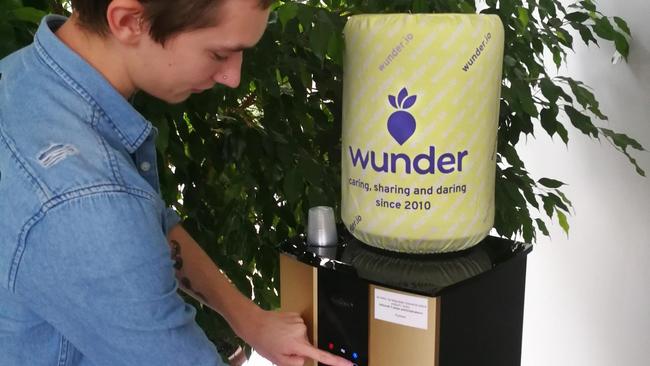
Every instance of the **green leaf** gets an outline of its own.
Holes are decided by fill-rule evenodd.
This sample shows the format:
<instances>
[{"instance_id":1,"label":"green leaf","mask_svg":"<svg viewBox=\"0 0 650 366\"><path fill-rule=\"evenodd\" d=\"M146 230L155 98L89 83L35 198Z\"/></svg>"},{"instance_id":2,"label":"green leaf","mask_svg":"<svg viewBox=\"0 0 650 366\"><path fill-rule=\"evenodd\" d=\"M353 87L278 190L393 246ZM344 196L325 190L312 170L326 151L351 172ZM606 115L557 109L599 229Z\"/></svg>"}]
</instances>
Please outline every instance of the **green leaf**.
<instances>
[{"instance_id":1,"label":"green leaf","mask_svg":"<svg viewBox=\"0 0 650 366\"><path fill-rule=\"evenodd\" d=\"M327 55L337 64L343 64L344 44L343 38L335 35L333 35L329 40L327 51Z\"/></svg>"},{"instance_id":2,"label":"green leaf","mask_svg":"<svg viewBox=\"0 0 650 366\"><path fill-rule=\"evenodd\" d=\"M555 204L552 198L548 197L550 196L543 195L542 198L543 206L545 211L549 218L552 218L555 210Z\"/></svg>"},{"instance_id":3,"label":"green leaf","mask_svg":"<svg viewBox=\"0 0 650 366\"><path fill-rule=\"evenodd\" d=\"M460 9L462 13L476 13L476 9L474 5L469 3L463 2L461 2L460 5Z\"/></svg>"},{"instance_id":4,"label":"green leaf","mask_svg":"<svg viewBox=\"0 0 650 366\"><path fill-rule=\"evenodd\" d=\"M30 7L24 7L13 10L13 17L18 20L23 21L29 22L35 24L39 24L40 20L46 15L46 12Z\"/></svg>"},{"instance_id":5,"label":"green leaf","mask_svg":"<svg viewBox=\"0 0 650 366\"><path fill-rule=\"evenodd\" d=\"M560 181L548 178L542 178L538 180L539 183L548 188L558 188L566 184Z\"/></svg>"},{"instance_id":6,"label":"green leaf","mask_svg":"<svg viewBox=\"0 0 650 366\"><path fill-rule=\"evenodd\" d=\"M602 128L600 129L606 137L610 138L615 145L619 147L626 152L628 147L641 151L645 151L642 145L636 140L624 134L617 133L610 129Z\"/></svg>"},{"instance_id":7,"label":"green leaf","mask_svg":"<svg viewBox=\"0 0 650 366\"><path fill-rule=\"evenodd\" d=\"M412 7L414 13L420 13L429 12L429 10L428 1L424 0L414 0L411 6L411 9Z\"/></svg>"},{"instance_id":8,"label":"green leaf","mask_svg":"<svg viewBox=\"0 0 650 366\"><path fill-rule=\"evenodd\" d=\"M552 46L551 49L552 54L553 56L553 60L557 68L559 69L562 64L563 61L561 49L560 48L556 46Z\"/></svg>"},{"instance_id":9,"label":"green leaf","mask_svg":"<svg viewBox=\"0 0 650 366\"><path fill-rule=\"evenodd\" d=\"M518 61L514 58L511 56L506 54L505 56L504 54L504 62L506 66L512 67L518 64Z\"/></svg>"},{"instance_id":10,"label":"green leaf","mask_svg":"<svg viewBox=\"0 0 650 366\"><path fill-rule=\"evenodd\" d=\"M595 18L595 23L592 27L595 33L600 37L607 40L614 41L615 39L616 32L613 27L609 21L606 17L601 17L596 19Z\"/></svg>"},{"instance_id":11,"label":"green leaf","mask_svg":"<svg viewBox=\"0 0 650 366\"><path fill-rule=\"evenodd\" d=\"M628 156L630 161L636 169L636 171L640 176L645 177L646 177L646 174L644 170L640 167L635 159Z\"/></svg>"},{"instance_id":12,"label":"green leaf","mask_svg":"<svg viewBox=\"0 0 650 366\"><path fill-rule=\"evenodd\" d=\"M527 202L531 205L537 209L539 209L539 204L537 200L536 195L534 194L532 189L528 186L522 187L520 186L525 197Z\"/></svg>"},{"instance_id":13,"label":"green leaf","mask_svg":"<svg viewBox=\"0 0 650 366\"><path fill-rule=\"evenodd\" d=\"M333 32L333 26L327 15L324 11L319 11L317 14L318 21L315 23L309 39L309 43L312 50L319 59L323 60L329 47L329 42Z\"/></svg>"},{"instance_id":14,"label":"green leaf","mask_svg":"<svg viewBox=\"0 0 650 366\"><path fill-rule=\"evenodd\" d=\"M315 8L301 4L299 4L298 11L298 17L300 24L303 28L303 32L308 33L312 30L312 27L314 23L313 20Z\"/></svg>"},{"instance_id":15,"label":"green leaf","mask_svg":"<svg viewBox=\"0 0 650 366\"><path fill-rule=\"evenodd\" d=\"M569 85L573 93L576 97L579 103L585 108L589 110L602 120L607 120L608 118L600 111L599 107L599 103L596 99L595 95L579 83L570 78L562 77L560 78L566 81Z\"/></svg>"},{"instance_id":16,"label":"green leaf","mask_svg":"<svg viewBox=\"0 0 650 366\"><path fill-rule=\"evenodd\" d=\"M623 56L626 61L628 57L630 49L629 43L627 39L623 34L619 33L615 33L614 38L616 50Z\"/></svg>"},{"instance_id":17,"label":"green leaf","mask_svg":"<svg viewBox=\"0 0 650 366\"><path fill-rule=\"evenodd\" d=\"M563 26L563 21L558 18L550 18L547 23L550 27L559 28Z\"/></svg>"},{"instance_id":18,"label":"green leaf","mask_svg":"<svg viewBox=\"0 0 650 366\"><path fill-rule=\"evenodd\" d=\"M557 134L557 126L559 123L557 120L557 116L558 112L557 108L550 109L548 108L543 108L540 114L540 120L541 124L544 129L549 135L549 136L553 137L556 132Z\"/></svg>"},{"instance_id":19,"label":"green leaf","mask_svg":"<svg viewBox=\"0 0 650 366\"><path fill-rule=\"evenodd\" d=\"M589 42L593 42L594 44L598 45L598 43L591 31L587 26L581 24L575 25L574 23L573 27L577 29L579 32L583 41L586 45L589 45Z\"/></svg>"},{"instance_id":20,"label":"green leaf","mask_svg":"<svg viewBox=\"0 0 650 366\"><path fill-rule=\"evenodd\" d=\"M304 191L304 185L300 171L296 168L289 170L285 176L284 179L283 191L286 198L291 204L297 204L298 200Z\"/></svg>"},{"instance_id":21,"label":"green leaf","mask_svg":"<svg viewBox=\"0 0 650 366\"><path fill-rule=\"evenodd\" d=\"M568 205L568 206L572 207L572 203L571 202L566 196L564 193L557 189L554 191L561 197L562 201Z\"/></svg>"},{"instance_id":22,"label":"green leaf","mask_svg":"<svg viewBox=\"0 0 650 366\"><path fill-rule=\"evenodd\" d=\"M536 117L538 116L538 111L532 96L529 84L517 81L512 83L512 87L513 91L517 97L521 107L529 116Z\"/></svg>"},{"instance_id":23,"label":"green leaf","mask_svg":"<svg viewBox=\"0 0 650 366\"><path fill-rule=\"evenodd\" d=\"M518 14L518 18L520 22L520 23L524 29L528 26L529 21L529 17L528 10L525 8L521 7L517 7Z\"/></svg>"},{"instance_id":24,"label":"green leaf","mask_svg":"<svg viewBox=\"0 0 650 366\"><path fill-rule=\"evenodd\" d=\"M288 21L295 18L298 14L298 5L292 2L285 3L277 8L278 15L283 29L284 30Z\"/></svg>"},{"instance_id":25,"label":"green leaf","mask_svg":"<svg viewBox=\"0 0 650 366\"><path fill-rule=\"evenodd\" d=\"M580 12L574 12L567 14L564 18L569 21L574 22L582 23L589 19L590 19L590 17L588 13Z\"/></svg>"},{"instance_id":26,"label":"green leaf","mask_svg":"<svg viewBox=\"0 0 650 366\"><path fill-rule=\"evenodd\" d=\"M551 17L555 17L557 16L556 7L555 3L551 0L540 0L539 2L539 6L548 13Z\"/></svg>"},{"instance_id":27,"label":"green leaf","mask_svg":"<svg viewBox=\"0 0 650 366\"><path fill-rule=\"evenodd\" d=\"M298 169L308 182L317 187L322 185L322 181L324 176L321 166L312 158L303 155L299 162Z\"/></svg>"},{"instance_id":28,"label":"green leaf","mask_svg":"<svg viewBox=\"0 0 650 366\"><path fill-rule=\"evenodd\" d=\"M512 145L508 144L503 144L498 146L499 153L506 159L509 164L516 168L523 168L523 163L519 157L516 149Z\"/></svg>"},{"instance_id":29,"label":"green leaf","mask_svg":"<svg viewBox=\"0 0 650 366\"><path fill-rule=\"evenodd\" d=\"M632 138L624 134L615 133L615 132L609 129L601 128L600 130L606 137L609 140L627 157L630 162L635 168L638 174L645 177L645 171L638 165L637 160L632 157L628 151L628 148L630 148L641 151L646 151L643 147L639 142Z\"/></svg>"},{"instance_id":30,"label":"green leaf","mask_svg":"<svg viewBox=\"0 0 650 366\"><path fill-rule=\"evenodd\" d=\"M544 222L540 219L535 219L537 226L542 232L545 236L549 236L550 235L548 230Z\"/></svg>"},{"instance_id":31,"label":"green leaf","mask_svg":"<svg viewBox=\"0 0 650 366\"><path fill-rule=\"evenodd\" d=\"M568 237L569 231L570 226L569 225L566 215L562 212L558 210L556 210L557 215L558 217L558 221L560 225Z\"/></svg>"},{"instance_id":32,"label":"green leaf","mask_svg":"<svg viewBox=\"0 0 650 366\"><path fill-rule=\"evenodd\" d=\"M532 220L526 215L521 215L520 217L522 220L521 224L522 226L522 235L525 242L530 243L535 239L535 231Z\"/></svg>"},{"instance_id":33,"label":"green leaf","mask_svg":"<svg viewBox=\"0 0 650 366\"><path fill-rule=\"evenodd\" d=\"M504 181L503 184L506 190L506 193L513 203L517 204L517 207L524 208L526 207L526 202L524 197L516 185L509 181Z\"/></svg>"},{"instance_id":34,"label":"green leaf","mask_svg":"<svg viewBox=\"0 0 650 366\"><path fill-rule=\"evenodd\" d=\"M555 104L558 100L560 96L565 94L562 88L556 85L548 78L544 78L540 80L540 86L543 94L551 104Z\"/></svg>"},{"instance_id":35,"label":"green leaf","mask_svg":"<svg viewBox=\"0 0 650 366\"><path fill-rule=\"evenodd\" d=\"M544 52L544 44L540 38L534 37L531 41L533 51L537 54L540 54Z\"/></svg>"},{"instance_id":36,"label":"green leaf","mask_svg":"<svg viewBox=\"0 0 650 366\"><path fill-rule=\"evenodd\" d=\"M3 57L13 51L19 48L20 44L16 40L16 31L10 22L6 22L0 21L0 42L0 57Z\"/></svg>"},{"instance_id":37,"label":"green leaf","mask_svg":"<svg viewBox=\"0 0 650 366\"><path fill-rule=\"evenodd\" d=\"M597 138L599 130L592 124L591 118L581 113L571 106L565 106L565 111L569 118L572 124L577 128L583 133L590 136Z\"/></svg>"},{"instance_id":38,"label":"green leaf","mask_svg":"<svg viewBox=\"0 0 650 366\"><path fill-rule=\"evenodd\" d=\"M549 198L553 203L557 210L558 207L566 212L569 212L569 208L559 196L553 193L548 193Z\"/></svg>"},{"instance_id":39,"label":"green leaf","mask_svg":"<svg viewBox=\"0 0 650 366\"><path fill-rule=\"evenodd\" d=\"M568 136L568 132L564 126L560 123L559 122L556 126L556 130L558 134L561 138L564 143L568 145L569 138Z\"/></svg>"},{"instance_id":40,"label":"green leaf","mask_svg":"<svg viewBox=\"0 0 650 366\"><path fill-rule=\"evenodd\" d=\"M620 17L614 16L613 18L617 26L624 32L629 36L631 36L631 31L626 21Z\"/></svg>"},{"instance_id":41,"label":"green leaf","mask_svg":"<svg viewBox=\"0 0 650 366\"><path fill-rule=\"evenodd\" d=\"M167 120L163 119L158 123L155 124L158 130L158 135L156 139L156 145L159 152L163 155L167 150L169 145L170 133L170 129Z\"/></svg>"},{"instance_id":42,"label":"green leaf","mask_svg":"<svg viewBox=\"0 0 650 366\"><path fill-rule=\"evenodd\" d=\"M563 29L557 29L559 30L555 32L555 34L558 38L562 44L568 48L573 49L572 47L573 43L573 38L570 33Z\"/></svg>"},{"instance_id":43,"label":"green leaf","mask_svg":"<svg viewBox=\"0 0 650 366\"><path fill-rule=\"evenodd\" d=\"M580 3L583 7L583 8L592 12L596 12L596 8L594 4L591 0L587 0L583 1L580 1Z\"/></svg>"}]
</instances>

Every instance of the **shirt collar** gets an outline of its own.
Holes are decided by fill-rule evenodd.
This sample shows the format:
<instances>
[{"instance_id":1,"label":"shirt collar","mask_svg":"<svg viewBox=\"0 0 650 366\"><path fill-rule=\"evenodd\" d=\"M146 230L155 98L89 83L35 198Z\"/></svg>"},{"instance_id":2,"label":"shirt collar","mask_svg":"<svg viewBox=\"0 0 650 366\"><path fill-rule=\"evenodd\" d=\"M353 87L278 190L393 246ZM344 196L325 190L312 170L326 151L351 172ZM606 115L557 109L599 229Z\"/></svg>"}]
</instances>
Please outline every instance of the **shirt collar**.
<instances>
[{"instance_id":1,"label":"shirt collar","mask_svg":"<svg viewBox=\"0 0 650 366\"><path fill-rule=\"evenodd\" d=\"M108 121L129 153L134 153L142 144L151 132L152 126L99 72L61 41L53 32L68 19L57 15L48 15L42 21L35 36L35 46L41 58L67 83L92 105L99 107L106 116Z\"/></svg>"}]
</instances>

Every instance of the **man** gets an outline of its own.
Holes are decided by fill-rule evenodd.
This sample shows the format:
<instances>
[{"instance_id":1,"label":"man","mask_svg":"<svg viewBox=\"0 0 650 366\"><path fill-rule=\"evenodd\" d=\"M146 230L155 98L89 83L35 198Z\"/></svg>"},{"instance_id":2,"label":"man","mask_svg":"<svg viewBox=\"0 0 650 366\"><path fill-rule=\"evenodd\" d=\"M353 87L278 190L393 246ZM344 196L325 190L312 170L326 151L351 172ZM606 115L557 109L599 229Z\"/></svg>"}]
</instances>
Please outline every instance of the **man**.
<instances>
[{"instance_id":1,"label":"man","mask_svg":"<svg viewBox=\"0 0 650 366\"><path fill-rule=\"evenodd\" d=\"M234 288L178 222L178 217L164 206L160 197L154 147L155 129L126 102L138 89L174 104L217 83L233 88L239 84L242 51L258 42L265 29L269 13L269 0L102 0L72 0L74 12L70 20L52 15L44 19L32 45L0 61L0 350L3 365L15 366L222 365L218 353L194 321L195 310L184 303L176 292L179 281L183 289L223 315L238 334L264 356L278 365L302 365L309 357L326 365L351 366L350 362L309 345L303 320L297 314L262 311Z\"/></svg>"}]
</instances>

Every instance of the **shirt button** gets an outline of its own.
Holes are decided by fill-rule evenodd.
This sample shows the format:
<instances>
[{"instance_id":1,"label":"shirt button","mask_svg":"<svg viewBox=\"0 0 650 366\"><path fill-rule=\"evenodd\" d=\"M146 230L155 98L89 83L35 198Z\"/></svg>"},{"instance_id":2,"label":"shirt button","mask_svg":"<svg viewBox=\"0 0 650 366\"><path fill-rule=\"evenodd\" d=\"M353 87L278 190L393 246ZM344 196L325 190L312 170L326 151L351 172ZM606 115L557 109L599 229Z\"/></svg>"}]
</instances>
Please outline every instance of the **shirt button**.
<instances>
[{"instance_id":1,"label":"shirt button","mask_svg":"<svg viewBox=\"0 0 650 366\"><path fill-rule=\"evenodd\" d=\"M151 169L151 165L150 163L145 161L140 164L140 167L141 171L146 172L147 172Z\"/></svg>"}]
</instances>

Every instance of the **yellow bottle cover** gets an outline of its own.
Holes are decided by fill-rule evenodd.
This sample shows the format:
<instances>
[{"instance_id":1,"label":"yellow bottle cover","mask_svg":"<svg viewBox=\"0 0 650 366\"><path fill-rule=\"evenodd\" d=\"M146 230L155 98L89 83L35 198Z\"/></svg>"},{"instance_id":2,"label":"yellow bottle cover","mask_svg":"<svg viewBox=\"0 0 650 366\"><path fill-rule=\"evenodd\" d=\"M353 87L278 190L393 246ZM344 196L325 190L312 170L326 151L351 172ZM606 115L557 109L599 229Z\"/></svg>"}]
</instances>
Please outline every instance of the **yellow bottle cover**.
<instances>
[{"instance_id":1,"label":"yellow bottle cover","mask_svg":"<svg viewBox=\"0 0 650 366\"><path fill-rule=\"evenodd\" d=\"M497 16L469 14L391 14L387 15L361 15L351 17L345 27L344 93L342 151L342 219L354 236L367 244L394 251L414 253L450 252L468 248L482 240L493 227L497 132L504 40L502 23Z\"/></svg>"}]
</instances>

